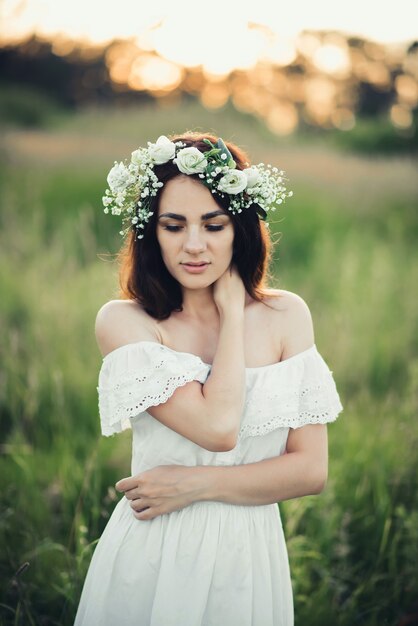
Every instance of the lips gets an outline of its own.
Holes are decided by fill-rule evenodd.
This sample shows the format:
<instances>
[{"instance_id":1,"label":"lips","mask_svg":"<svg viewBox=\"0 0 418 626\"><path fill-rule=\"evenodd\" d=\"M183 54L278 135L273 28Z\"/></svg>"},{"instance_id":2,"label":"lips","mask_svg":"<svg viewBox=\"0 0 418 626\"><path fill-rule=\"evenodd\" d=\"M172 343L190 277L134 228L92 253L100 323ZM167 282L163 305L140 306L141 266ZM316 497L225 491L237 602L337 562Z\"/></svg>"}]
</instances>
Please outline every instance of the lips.
<instances>
[{"instance_id":1,"label":"lips","mask_svg":"<svg viewBox=\"0 0 418 626\"><path fill-rule=\"evenodd\" d=\"M181 264L185 265L192 266L194 267L198 267L201 266L206 265L209 263L207 262L186 262Z\"/></svg>"},{"instance_id":2,"label":"lips","mask_svg":"<svg viewBox=\"0 0 418 626\"><path fill-rule=\"evenodd\" d=\"M199 274L205 272L207 267L209 266L209 262L190 262L188 263L182 263L181 265L183 266L184 270L190 274Z\"/></svg>"}]
</instances>

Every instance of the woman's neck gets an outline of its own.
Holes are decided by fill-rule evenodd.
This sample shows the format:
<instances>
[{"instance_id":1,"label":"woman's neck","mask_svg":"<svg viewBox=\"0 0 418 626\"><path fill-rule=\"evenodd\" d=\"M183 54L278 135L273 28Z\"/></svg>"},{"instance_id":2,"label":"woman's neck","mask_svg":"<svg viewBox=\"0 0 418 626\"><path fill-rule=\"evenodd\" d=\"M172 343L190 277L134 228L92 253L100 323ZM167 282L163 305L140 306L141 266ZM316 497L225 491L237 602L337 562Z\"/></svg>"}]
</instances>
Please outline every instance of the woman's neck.
<instances>
[{"instance_id":1,"label":"woman's neck","mask_svg":"<svg viewBox=\"0 0 418 626\"><path fill-rule=\"evenodd\" d=\"M183 289L183 315L191 320L206 322L217 320L219 317L219 313L214 299L212 286L209 287L195 290Z\"/></svg>"}]
</instances>

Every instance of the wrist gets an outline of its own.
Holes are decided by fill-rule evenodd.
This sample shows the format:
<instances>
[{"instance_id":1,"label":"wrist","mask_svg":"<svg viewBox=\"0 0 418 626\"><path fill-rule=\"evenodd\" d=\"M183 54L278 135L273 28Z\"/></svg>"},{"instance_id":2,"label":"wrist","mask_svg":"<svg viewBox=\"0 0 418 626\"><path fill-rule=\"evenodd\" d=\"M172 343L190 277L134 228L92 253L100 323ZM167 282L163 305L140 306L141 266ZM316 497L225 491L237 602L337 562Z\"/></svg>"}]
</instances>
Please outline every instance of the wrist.
<instances>
[{"instance_id":1,"label":"wrist","mask_svg":"<svg viewBox=\"0 0 418 626\"><path fill-rule=\"evenodd\" d=\"M223 309L219 309L220 320L221 324L230 323L234 325L238 323L242 323L243 325L244 319L244 309L237 306L230 306Z\"/></svg>"},{"instance_id":2,"label":"wrist","mask_svg":"<svg viewBox=\"0 0 418 626\"><path fill-rule=\"evenodd\" d=\"M205 501L216 500L216 467L210 466L198 466L193 469L194 488L195 496L194 501Z\"/></svg>"}]
</instances>

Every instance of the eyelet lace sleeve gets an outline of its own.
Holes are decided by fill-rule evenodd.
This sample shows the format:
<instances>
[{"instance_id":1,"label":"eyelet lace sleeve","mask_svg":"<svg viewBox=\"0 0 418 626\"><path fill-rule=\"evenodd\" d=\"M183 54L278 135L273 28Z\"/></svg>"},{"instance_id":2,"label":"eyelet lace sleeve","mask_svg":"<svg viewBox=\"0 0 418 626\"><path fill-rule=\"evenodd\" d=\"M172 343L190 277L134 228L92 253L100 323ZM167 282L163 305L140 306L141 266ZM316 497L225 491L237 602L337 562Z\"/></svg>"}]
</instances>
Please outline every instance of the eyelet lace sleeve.
<instances>
[{"instance_id":1,"label":"eyelet lace sleeve","mask_svg":"<svg viewBox=\"0 0 418 626\"><path fill-rule=\"evenodd\" d=\"M240 440L250 436L257 436L264 435L278 428L299 428L309 424L323 424L335 421L338 415L343 409L332 373L325 361L314 345L302 354L277 364L277 369L273 366L264 373L260 379L254 381L254 386L247 395L244 415L239 435Z\"/></svg>"},{"instance_id":2,"label":"eyelet lace sleeve","mask_svg":"<svg viewBox=\"0 0 418 626\"><path fill-rule=\"evenodd\" d=\"M190 354L171 351L161 344L152 342L139 342L121 346L104 357L100 371L97 389L102 434L108 436L130 427L130 420L138 416L152 406L164 403L174 392L179 387L193 380L204 383L208 373L208 369L200 358Z\"/></svg>"}]
</instances>

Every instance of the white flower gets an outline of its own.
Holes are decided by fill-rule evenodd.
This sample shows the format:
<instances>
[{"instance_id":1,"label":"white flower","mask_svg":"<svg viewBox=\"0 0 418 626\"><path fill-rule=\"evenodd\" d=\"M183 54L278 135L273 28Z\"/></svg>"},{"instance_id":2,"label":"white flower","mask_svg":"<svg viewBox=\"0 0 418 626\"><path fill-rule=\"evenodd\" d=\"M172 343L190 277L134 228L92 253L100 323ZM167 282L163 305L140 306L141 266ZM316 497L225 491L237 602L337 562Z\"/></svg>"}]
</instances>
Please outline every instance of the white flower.
<instances>
[{"instance_id":1,"label":"white flower","mask_svg":"<svg viewBox=\"0 0 418 626\"><path fill-rule=\"evenodd\" d=\"M139 167L143 169L147 166L148 156L145 149L143 148L139 148L131 153L131 162L134 166Z\"/></svg>"},{"instance_id":2,"label":"white flower","mask_svg":"<svg viewBox=\"0 0 418 626\"><path fill-rule=\"evenodd\" d=\"M247 178L246 174L242 171L238 170L229 170L220 180L218 184L218 190L230 194L237 194L241 192L246 188L247 184Z\"/></svg>"},{"instance_id":3,"label":"white flower","mask_svg":"<svg viewBox=\"0 0 418 626\"><path fill-rule=\"evenodd\" d=\"M243 170L243 171L247 178L247 182L248 188L251 188L257 185L260 181L260 174L259 170L255 167L250 167Z\"/></svg>"},{"instance_id":4,"label":"white flower","mask_svg":"<svg viewBox=\"0 0 418 626\"><path fill-rule=\"evenodd\" d=\"M167 162L175 156L176 147L174 143L170 141L167 137L163 135L158 138L155 144L148 142L148 153L153 163L158 164L163 164Z\"/></svg>"},{"instance_id":5,"label":"white flower","mask_svg":"<svg viewBox=\"0 0 418 626\"><path fill-rule=\"evenodd\" d=\"M137 164L131 162L128 166L128 170L135 176L137 176L139 173L139 168Z\"/></svg>"},{"instance_id":6,"label":"white flower","mask_svg":"<svg viewBox=\"0 0 418 626\"><path fill-rule=\"evenodd\" d=\"M107 178L107 181L112 192L115 193L119 193L123 191L130 185L135 182L135 178L129 171L123 163L123 162L115 163L114 167L110 171Z\"/></svg>"},{"instance_id":7,"label":"white flower","mask_svg":"<svg viewBox=\"0 0 418 626\"><path fill-rule=\"evenodd\" d=\"M277 197L277 193L273 186L265 185L262 192L259 194L258 199L259 202L262 206L267 207L274 203Z\"/></svg>"},{"instance_id":8,"label":"white flower","mask_svg":"<svg viewBox=\"0 0 418 626\"><path fill-rule=\"evenodd\" d=\"M205 171L208 163L203 153L194 147L189 147L180 150L177 154L176 158L172 160L176 163L178 168L182 173L190 175Z\"/></svg>"}]
</instances>

